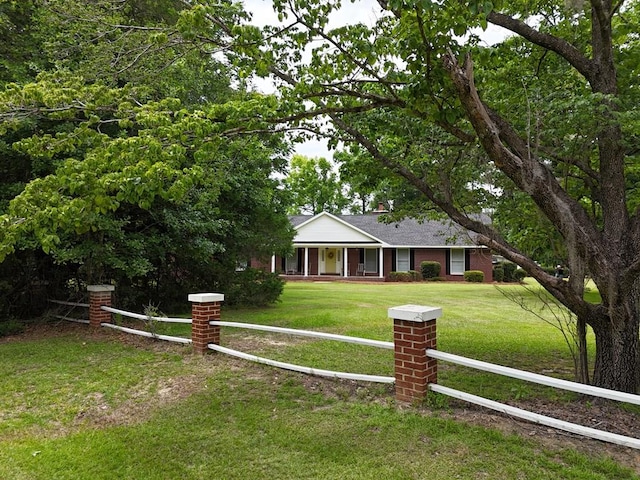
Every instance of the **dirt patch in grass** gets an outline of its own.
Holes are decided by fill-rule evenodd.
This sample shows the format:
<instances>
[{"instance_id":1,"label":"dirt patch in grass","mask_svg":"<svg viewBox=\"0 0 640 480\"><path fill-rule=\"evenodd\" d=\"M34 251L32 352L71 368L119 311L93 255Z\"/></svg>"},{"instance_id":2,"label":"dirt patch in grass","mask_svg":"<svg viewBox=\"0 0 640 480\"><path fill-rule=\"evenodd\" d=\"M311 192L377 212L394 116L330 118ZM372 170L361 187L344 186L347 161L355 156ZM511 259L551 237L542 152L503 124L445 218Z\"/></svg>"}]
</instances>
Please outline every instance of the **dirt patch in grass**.
<instances>
[{"instance_id":1,"label":"dirt patch in grass","mask_svg":"<svg viewBox=\"0 0 640 480\"><path fill-rule=\"evenodd\" d=\"M638 450L589 438L530 422L456 400L451 402L451 409L442 415L473 425L496 429L506 434L514 434L537 441L545 448L552 450L570 448L590 456L605 456L611 458L640 475L640 451ZM591 404L585 401L578 401L565 403L540 400L526 400L515 402L509 402L512 406L569 422L635 438L640 437L640 416L604 401L602 404Z\"/></svg>"}]
</instances>

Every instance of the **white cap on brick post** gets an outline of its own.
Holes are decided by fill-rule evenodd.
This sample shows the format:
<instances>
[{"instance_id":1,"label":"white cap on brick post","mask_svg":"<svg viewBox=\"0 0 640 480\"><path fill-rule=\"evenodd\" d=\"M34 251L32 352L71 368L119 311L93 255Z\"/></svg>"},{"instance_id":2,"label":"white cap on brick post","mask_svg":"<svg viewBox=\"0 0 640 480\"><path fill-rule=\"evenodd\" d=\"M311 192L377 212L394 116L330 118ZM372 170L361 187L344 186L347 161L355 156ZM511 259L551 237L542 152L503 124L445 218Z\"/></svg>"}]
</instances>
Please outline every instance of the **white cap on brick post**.
<instances>
[{"instance_id":1,"label":"white cap on brick post","mask_svg":"<svg viewBox=\"0 0 640 480\"><path fill-rule=\"evenodd\" d=\"M194 294L189 294L187 299L191 302L198 303L205 303L220 302L224 301L224 294L216 293L198 293Z\"/></svg>"},{"instance_id":2,"label":"white cap on brick post","mask_svg":"<svg viewBox=\"0 0 640 480\"><path fill-rule=\"evenodd\" d=\"M111 292L115 290L115 286L111 285L105 285L88 285L87 287L87 291L92 292Z\"/></svg>"},{"instance_id":3,"label":"white cap on brick post","mask_svg":"<svg viewBox=\"0 0 640 480\"><path fill-rule=\"evenodd\" d=\"M442 316L442 309L438 307L434 307L408 304L400 306L389 308L388 313L389 318L401 320L420 322L424 322L436 319Z\"/></svg>"}]
</instances>

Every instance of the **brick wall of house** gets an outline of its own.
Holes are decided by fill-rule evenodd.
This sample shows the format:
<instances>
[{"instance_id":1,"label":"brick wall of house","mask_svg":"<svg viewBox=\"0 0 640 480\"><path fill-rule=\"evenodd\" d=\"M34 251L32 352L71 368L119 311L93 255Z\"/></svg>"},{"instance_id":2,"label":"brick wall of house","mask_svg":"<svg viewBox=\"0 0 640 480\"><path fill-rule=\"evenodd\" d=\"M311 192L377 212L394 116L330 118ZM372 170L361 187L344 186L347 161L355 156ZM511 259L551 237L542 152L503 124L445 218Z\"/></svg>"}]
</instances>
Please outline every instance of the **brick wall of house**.
<instances>
[{"instance_id":1,"label":"brick wall of house","mask_svg":"<svg viewBox=\"0 0 640 480\"><path fill-rule=\"evenodd\" d=\"M347 253L348 271L348 276L357 276L357 268L360 261L360 248L349 248Z\"/></svg>"},{"instance_id":2,"label":"brick wall of house","mask_svg":"<svg viewBox=\"0 0 640 480\"><path fill-rule=\"evenodd\" d=\"M484 274L484 282L493 282L493 270L492 257L491 252L487 249L481 249L480 248L472 250L470 257L470 263L469 270L481 270Z\"/></svg>"},{"instance_id":3,"label":"brick wall of house","mask_svg":"<svg viewBox=\"0 0 640 480\"><path fill-rule=\"evenodd\" d=\"M421 263L424 261L434 261L439 263L441 267L440 274L441 277L445 277L446 269L446 255L445 250L439 249L415 249L415 264L414 269L419 272L421 271ZM455 280L455 276L449 279Z\"/></svg>"}]
</instances>

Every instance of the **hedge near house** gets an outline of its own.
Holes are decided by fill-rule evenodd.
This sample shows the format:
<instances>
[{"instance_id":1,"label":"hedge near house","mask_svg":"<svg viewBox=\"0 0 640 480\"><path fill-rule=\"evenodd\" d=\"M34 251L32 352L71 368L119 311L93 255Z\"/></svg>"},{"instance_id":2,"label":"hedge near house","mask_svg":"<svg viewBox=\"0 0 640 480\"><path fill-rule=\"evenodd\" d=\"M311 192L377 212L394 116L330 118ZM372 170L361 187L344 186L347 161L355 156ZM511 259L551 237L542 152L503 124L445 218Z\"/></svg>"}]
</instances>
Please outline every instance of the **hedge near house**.
<instances>
[{"instance_id":1,"label":"hedge near house","mask_svg":"<svg viewBox=\"0 0 640 480\"><path fill-rule=\"evenodd\" d=\"M431 279L439 277L441 270L441 266L439 262L433 261L424 261L420 263L422 278L426 280L427 279Z\"/></svg>"},{"instance_id":2,"label":"hedge near house","mask_svg":"<svg viewBox=\"0 0 640 480\"><path fill-rule=\"evenodd\" d=\"M484 280L484 274L482 271L476 270L468 270L463 273L465 281L469 282L478 283L482 283Z\"/></svg>"}]
</instances>

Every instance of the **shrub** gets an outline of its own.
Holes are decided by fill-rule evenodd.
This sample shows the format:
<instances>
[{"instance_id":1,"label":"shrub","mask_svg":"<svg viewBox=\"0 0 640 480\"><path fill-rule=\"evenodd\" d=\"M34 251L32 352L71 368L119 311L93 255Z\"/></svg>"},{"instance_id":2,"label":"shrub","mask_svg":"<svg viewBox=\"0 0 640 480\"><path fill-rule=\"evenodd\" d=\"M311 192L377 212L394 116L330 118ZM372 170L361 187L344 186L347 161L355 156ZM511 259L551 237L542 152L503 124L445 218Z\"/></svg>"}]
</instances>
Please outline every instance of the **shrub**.
<instances>
[{"instance_id":1,"label":"shrub","mask_svg":"<svg viewBox=\"0 0 640 480\"><path fill-rule=\"evenodd\" d=\"M513 276L515 281L520 282L524 281L523 280L526 276L527 275L525 270L520 268L517 268L514 273Z\"/></svg>"},{"instance_id":2,"label":"shrub","mask_svg":"<svg viewBox=\"0 0 640 480\"><path fill-rule=\"evenodd\" d=\"M502 265L504 273L504 276L503 281L506 282L513 282L517 280L514 278L514 274L517 268L517 265L513 263L509 262L503 262Z\"/></svg>"},{"instance_id":3,"label":"shrub","mask_svg":"<svg viewBox=\"0 0 640 480\"><path fill-rule=\"evenodd\" d=\"M420 273L414 270L406 272L390 272L389 277L389 281L400 282L412 282L420 279L421 277Z\"/></svg>"},{"instance_id":4,"label":"shrub","mask_svg":"<svg viewBox=\"0 0 640 480\"><path fill-rule=\"evenodd\" d=\"M468 270L464 272L464 278L466 282L482 283L484 280L484 274L482 271L476 270Z\"/></svg>"},{"instance_id":5,"label":"shrub","mask_svg":"<svg viewBox=\"0 0 640 480\"><path fill-rule=\"evenodd\" d=\"M497 265L493 267L493 280L497 282L502 282L504 278L504 270L502 266L503 265Z\"/></svg>"},{"instance_id":6,"label":"shrub","mask_svg":"<svg viewBox=\"0 0 640 480\"><path fill-rule=\"evenodd\" d=\"M441 270L441 266L439 262L433 261L424 261L420 263L421 270L421 274L423 279L431 279L439 277Z\"/></svg>"},{"instance_id":7,"label":"shrub","mask_svg":"<svg viewBox=\"0 0 640 480\"><path fill-rule=\"evenodd\" d=\"M230 280L224 287L225 295L225 304L232 305L265 306L276 302L280 296L283 290L285 281L280 278L278 274L266 272L260 269L248 268L246 270L236 272Z\"/></svg>"},{"instance_id":8,"label":"shrub","mask_svg":"<svg viewBox=\"0 0 640 480\"><path fill-rule=\"evenodd\" d=\"M0 322L0 337L14 335L24 332L24 324L21 322L13 318L8 319Z\"/></svg>"}]
</instances>

